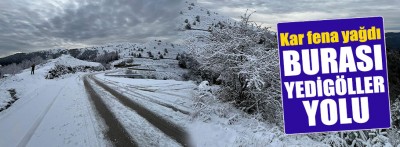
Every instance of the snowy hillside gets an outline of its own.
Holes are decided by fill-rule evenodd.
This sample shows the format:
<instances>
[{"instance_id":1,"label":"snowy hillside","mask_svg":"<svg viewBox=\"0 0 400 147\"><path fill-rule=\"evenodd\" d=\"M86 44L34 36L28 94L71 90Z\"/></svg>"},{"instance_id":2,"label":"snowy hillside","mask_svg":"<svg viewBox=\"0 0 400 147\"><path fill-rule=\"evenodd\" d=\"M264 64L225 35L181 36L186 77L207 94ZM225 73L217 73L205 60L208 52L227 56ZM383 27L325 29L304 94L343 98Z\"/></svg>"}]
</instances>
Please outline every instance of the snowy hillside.
<instances>
[{"instance_id":1,"label":"snowy hillside","mask_svg":"<svg viewBox=\"0 0 400 147\"><path fill-rule=\"evenodd\" d=\"M139 56L145 58L149 58L152 54L152 58L158 58L159 60L161 54L163 57L161 58L169 58L174 59L178 53L182 53L186 48L181 45L168 42L160 40L153 40L145 43L109 43L105 45L101 45L90 47L70 49L56 49L44 50L35 52L27 53L21 53L2 58L0 58L0 65L8 65L12 63L20 63L24 60L30 60L35 57L40 57L43 59L50 59L57 58L64 54L66 55L70 55L75 58L82 60L93 61L97 61L101 62L104 58L104 56L117 55L121 58L126 57Z\"/></svg>"},{"instance_id":2,"label":"snowy hillside","mask_svg":"<svg viewBox=\"0 0 400 147\"><path fill-rule=\"evenodd\" d=\"M97 52L97 56L101 55L107 52L116 52L121 57L126 57L141 54L141 57L149 57L149 54L146 52L150 52L154 55L158 54L159 53L166 57L163 58L175 58L177 54L177 53L182 52L183 48L179 44L175 44L167 42L163 42L162 40L153 40L155 41L150 41L142 44L136 43L110 43L106 45L91 47L84 48L78 49L82 51L78 54L75 56L81 56L85 54L85 52Z\"/></svg>"},{"instance_id":3,"label":"snowy hillside","mask_svg":"<svg viewBox=\"0 0 400 147\"><path fill-rule=\"evenodd\" d=\"M219 23L225 23L232 24L236 22L232 19L232 18L221 15L215 12L213 12L209 10L194 2L186 1L186 5L185 6L180 12L181 17L180 15L178 22L180 23L178 27L182 30L187 29L188 23L192 30L208 30L213 28L211 27L219 27Z\"/></svg>"},{"instance_id":4,"label":"snowy hillside","mask_svg":"<svg viewBox=\"0 0 400 147\"><path fill-rule=\"evenodd\" d=\"M80 66L97 67L101 67L103 66L99 63L95 62L90 62L77 59L69 55L62 55L61 57L54 59L53 59L49 61L51 65L52 64L66 66L75 67Z\"/></svg>"},{"instance_id":5,"label":"snowy hillside","mask_svg":"<svg viewBox=\"0 0 400 147\"><path fill-rule=\"evenodd\" d=\"M218 28L223 27L224 24L229 24L233 25L238 22L231 18L217 13L210 10L200 5L193 1L186 1L184 6L179 13L181 13L177 20L178 24L177 27L180 31L179 35L180 35L183 42L190 40L197 40L201 41L205 39L209 35L211 30ZM186 43L181 44L187 45Z\"/></svg>"}]
</instances>

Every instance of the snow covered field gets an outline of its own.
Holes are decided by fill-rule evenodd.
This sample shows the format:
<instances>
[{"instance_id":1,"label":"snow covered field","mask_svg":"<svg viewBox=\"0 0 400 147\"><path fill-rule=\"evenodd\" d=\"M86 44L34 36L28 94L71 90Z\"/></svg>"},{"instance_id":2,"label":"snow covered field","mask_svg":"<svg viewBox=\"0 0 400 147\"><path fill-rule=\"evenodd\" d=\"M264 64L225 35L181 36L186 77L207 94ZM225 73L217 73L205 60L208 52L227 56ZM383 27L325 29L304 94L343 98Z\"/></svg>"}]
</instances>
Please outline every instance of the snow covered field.
<instances>
[{"instance_id":1,"label":"snow covered field","mask_svg":"<svg viewBox=\"0 0 400 147\"><path fill-rule=\"evenodd\" d=\"M141 66L132 67L134 68L145 69L154 70L156 71L151 71L131 70L139 74L151 76L148 78L161 79L167 79L182 80L182 74L187 73L187 69L183 69L178 66L178 60L172 59L168 59L156 60L141 58L135 58L134 61L135 64L140 64Z\"/></svg>"}]
</instances>

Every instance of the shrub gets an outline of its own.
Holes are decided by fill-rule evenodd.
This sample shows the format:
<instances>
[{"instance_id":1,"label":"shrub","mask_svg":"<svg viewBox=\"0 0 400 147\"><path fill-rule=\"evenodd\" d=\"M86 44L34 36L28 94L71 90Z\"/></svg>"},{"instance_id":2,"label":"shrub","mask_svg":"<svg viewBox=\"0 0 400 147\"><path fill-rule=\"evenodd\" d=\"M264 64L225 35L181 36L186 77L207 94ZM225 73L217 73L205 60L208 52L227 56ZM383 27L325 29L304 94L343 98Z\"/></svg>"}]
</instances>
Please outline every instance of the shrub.
<instances>
[{"instance_id":1,"label":"shrub","mask_svg":"<svg viewBox=\"0 0 400 147\"><path fill-rule=\"evenodd\" d=\"M100 66L93 67L89 66L79 66L73 67L61 65L56 65L55 67L51 69L45 77L47 79L53 79L61 77L62 75L79 72L96 71L103 71L104 69L104 67Z\"/></svg>"},{"instance_id":2,"label":"shrub","mask_svg":"<svg viewBox=\"0 0 400 147\"><path fill-rule=\"evenodd\" d=\"M188 22L185 26L186 31L187 30L191 30L192 29L190 24Z\"/></svg>"},{"instance_id":3,"label":"shrub","mask_svg":"<svg viewBox=\"0 0 400 147\"><path fill-rule=\"evenodd\" d=\"M202 78L210 78L206 80L217 82L221 82L221 89L218 94L219 99L230 102L240 109L251 114L260 114L266 120L276 123L282 123L282 113L280 93L280 87L279 64L278 53L275 38L269 30L260 26L254 26L248 22L251 14L246 13L242 18L239 26L232 26L228 23L222 22L218 23L219 28L213 30L210 35L207 46L192 46L189 58L181 56L180 62L186 63L187 67L195 73L199 73ZM190 66L188 62L191 57L197 62L189 62L196 66ZM261 38L265 38L265 43L260 44L258 43ZM198 62L198 65L193 64Z\"/></svg>"}]
</instances>

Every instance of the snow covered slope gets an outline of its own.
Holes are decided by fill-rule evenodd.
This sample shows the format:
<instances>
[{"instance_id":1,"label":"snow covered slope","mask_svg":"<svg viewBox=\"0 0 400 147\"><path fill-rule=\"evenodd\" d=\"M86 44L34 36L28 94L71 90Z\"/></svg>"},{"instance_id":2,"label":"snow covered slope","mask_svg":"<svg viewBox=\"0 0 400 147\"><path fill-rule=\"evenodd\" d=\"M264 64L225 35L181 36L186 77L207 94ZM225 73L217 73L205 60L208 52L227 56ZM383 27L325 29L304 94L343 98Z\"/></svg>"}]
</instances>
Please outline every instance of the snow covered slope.
<instances>
[{"instance_id":1,"label":"snow covered slope","mask_svg":"<svg viewBox=\"0 0 400 147\"><path fill-rule=\"evenodd\" d=\"M179 23L180 27L179 27L181 30L186 28L187 24L190 24L191 28L195 30L207 30L218 25L219 22L223 22L232 24L236 22L232 19L232 18L221 15L215 12L213 12L209 10L194 2L186 1L186 6L182 9L180 13L181 15L179 18Z\"/></svg>"},{"instance_id":2,"label":"snow covered slope","mask_svg":"<svg viewBox=\"0 0 400 147\"><path fill-rule=\"evenodd\" d=\"M50 64L59 65L74 67L80 66L97 67L103 67L100 63L94 62L90 62L77 59L69 55L63 55L60 57L55 59L49 60Z\"/></svg>"},{"instance_id":3,"label":"snow covered slope","mask_svg":"<svg viewBox=\"0 0 400 147\"><path fill-rule=\"evenodd\" d=\"M187 41L191 41L195 40L200 42L198 43L204 43L203 40L205 38L210 34L210 30L221 27L222 24L228 24L235 25L236 21L229 17L224 16L212 11L205 8L193 1L186 1L185 7L180 11L180 15L177 20L178 24L177 26L180 31L179 35L181 36L183 46L186 45Z\"/></svg>"}]
</instances>

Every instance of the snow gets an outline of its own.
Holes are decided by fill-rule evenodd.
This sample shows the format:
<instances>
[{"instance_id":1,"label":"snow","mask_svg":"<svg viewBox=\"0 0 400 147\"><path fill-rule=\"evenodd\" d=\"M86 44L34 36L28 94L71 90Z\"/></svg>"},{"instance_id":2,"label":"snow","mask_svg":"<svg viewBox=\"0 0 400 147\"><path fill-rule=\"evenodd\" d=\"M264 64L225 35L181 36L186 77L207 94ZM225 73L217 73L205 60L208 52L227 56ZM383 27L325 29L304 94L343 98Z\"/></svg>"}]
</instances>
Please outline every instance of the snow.
<instances>
[{"instance_id":1,"label":"snow","mask_svg":"<svg viewBox=\"0 0 400 147\"><path fill-rule=\"evenodd\" d=\"M186 1L186 6L181 10L182 14L177 18L177 22L179 23L177 26L179 30L183 31L179 34L181 39L185 41L192 40L201 40L205 38L207 38L210 33L209 31L208 33L209 26L213 25L215 25L211 27L212 30L214 26L220 22L224 22L232 24L236 22L236 21L229 17L223 15L219 15L219 14L201 6L201 5L194 1ZM186 20L188 20L188 22L191 26L192 30L185 30L185 26L187 25ZM196 21L197 16L201 17L200 18L200 22ZM199 44L205 44L205 42L199 42ZM196 22L196 25L193 25L193 22ZM193 3L194 5L191 4Z\"/></svg>"},{"instance_id":2,"label":"snow","mask_svg":"<svg viewBox=\"0 0 400 147\"><path fill-rule=\"evenodd\" d=\"M154 71L146 71L132 70L139 74L147 75L151 75L152 76L156 79L168 79L179 80L183 80L182 78L183 74L187 73L187 69L183 69L178 66L178 60L172 59L164 59L156 60L140 58L135 58L133 63L135 64L139 64L142 66L136 66L133 68L145 69L156 70Z\"/></svg>"},{"instance_id":3,"label":"snow","mask_svg":"<svg viewBox=\"0 0 400 147\"><path fill-rule=\"evenodd\" d=\"M219 15L218 13L211 11L195 2L190 2L190 1L186 3L188 5L181 10L182 12L181 16L179 18L180 25L179 28L183 28L186 24L184 21L187 19L193 29L198 29L207 30L209 26L213 24L218 24L216 23L221 22L234 23L234 20L231 18L223 15ZM200 22L196 21L196 16L200 16ZM193 22L196 22L196 25L193 25Z\"/></svg>"},{"instance_id":4,"label":"snow","mask_svg":"<svg viewBox=\"0 0 400 147\"><path fill-rule=\"evenodd\" d=\"M191 82L186 81L164 80L142 79L131 79L115 77L109 77L102 74L95 75L98 79L106 81L106 85L107 84L119 92L130 98L134 101L159 114L164 118L169 120L182 126L187 126L188 114L183 113L190 113L191 109L192 99L191 100L193 90L196 86Z\"/></svg>"},{"instance_id":5,"label":"snow","mask_svg":"<svg viewBox=\"0 0 400 147\"><path fill-rule=\"evenodd\" d=\"M102 93L103 99L108 106L111 110L116 116L127 130L132 137L139 146L180 146L176 141L170 138L164 134L159 130L150 124L147 120L143 118L138 114L122 104L117 100L109 93L104 91L101 87L97 86L96 87L97 92Z\"/></svg>"},{"instance_id":6,"label":"snow","mask_svg":"<svg viewBox=\"0 0 400 147\"><path fill-rule=\"evenodd\" d=\"M149 57L147 53L148 52L152 52L153 56L157 58L159 57L158 53L163 54L164 58L169 58L174 59L178 53L180 53L184 51L184 47L178 44L176 44L159 40L153 40L145 43L130 43L124 42L108 43L104 45L93 46L93 47L80 48L76 49L80 51L80 52L77 56L83 55L82 54L86 51L95 51L97 52L97 56L102 55L107 52L108 53L113 52L117 52L119 56L123 58L126 57L132 57L131 53L137 54L141 54L143 58L145 58ZM58 53L66 52L66 50L51 50L50 54L58 51ZM143 51L139 51L139 49L143 49ZM167 52L165 52L165 49L167 49Z\"/></svg>"},{"instance_id":7,"label":"snow","mask_svg":"<svg viewBox=\"0 0 400 147\"><path fill-rule=\"evenodd\" d=\"M65 57L60 59L56 59L46 64L38 65L34 75L30 75L30 70L25 70L21 73L4 79L0 82L0 91L15 88L18 97L21 98L6 110L0 113L0 146L108 146L102 135L100 127L91 108L89 101L86 96L82 83L81 78L82 73L72 75L63 79L49 80L43 79L48 71L56 64L60 64L69 63L70 57ZM70 59L74 65L78 65L76 60Z\"/></svg>"},{"instance_id":8,"label":"snow","mask_svg":"<svg viewBox=\"0 0 400 147\"><path fill-rule=\"evenodd\" d=\"M153 111L167 119L186 128L190 134L192 142L196 146L208 146L212 147L227 146L325 146L327 145L312 140L305 135L293 136L286 135L278 128L265 122L260 121L228 104L220 102L214 98L209 97L205 97L201 100L197 99L196 95L196 90L207 93L218 88L214 86L208 86L206 81L197 86L191 81L160 80L146 79L131 79L116 77L110 77L103 74L97 74L96 78L106 82L106 84L128 97ZM162 105L157 105L157 103L164 103L185 111L189 111L191 115L185 115ZM208 108L196 109L196 105L199 101L203 103L208 104ZM116 109L113 111L123 114L124 109L120 108L120 110ZM107 102L112 105L117 102Z\"/></svg>"},{"instance_id":9,"label":"snow","mask_svg":"<svg viewBox=\"0 0 400 147\"><path fill-rule=\"evenodd\" d=\"M208 81L204 81L200 83L198 87L199 91L210 91L211 89L211 88Z\"/></svg>"},{"instance_id":10,"label":"snow","mask_svg":"<svg viewBox=\"0 0 400 147\"><path fill-rule=\"evenodd\" d=\"M207 86L207 82L203 82L199 84L198 89L194 98L194 112L192 121L188 126L190 129L193 140L196 146L242 146L327 146L327 145L314 141L305 135L299 135L295 136L285 135L277 126L258 120L256 116L247 114L237 109L228 103L224 103L218 100L212 93L214 93L219 89L215 86Z\"/></svg>"},{"instance_id":11,"label":"snow","mask_svg":"<svg viewBox=\"0 0 400 147\"><path fill-rule=\"evenodd\" d=\"M9 93L6 89L1 89L0 92L0 109L5 107L9 101L13 100L12 99Z\"/></svg>"},{"instance_id":12,"label":"snow","mask_svg":"<svg viewBox=\"0 0 400 147\"><path fill-rule=\"evenodd\" d=\"M178 64L178 60L172 59L162 59L156 60L145 58L134 58L133 57L133 62L128 64L134 64L136 65L128 68L113 68L113 70L108 72L107 75L120 75L133 74L140 75L145 78L149 79L153 79L170 80L170 79L177 80L184 80L183 77L184 74L187 74L187 69L180 68ZM123 59L117 60L111 63L113 64L111 65L115 65L124 61L132 59L132 58L125 58Z\"/></svg>"},{"instance_id":13,"label":"snow","mask_svg":"<svg viewBox=\"0 0 400 147\"><path fill-rule=\"evenodd\" d=\"M56 65L60 65L72 67L82 66L97 67L101 67L103 66L99 63L95 62L90 62L77 59L69 55L63 55L58 58L50 60L50 62L52 62Z\"/></svg>"}]
</instances>

